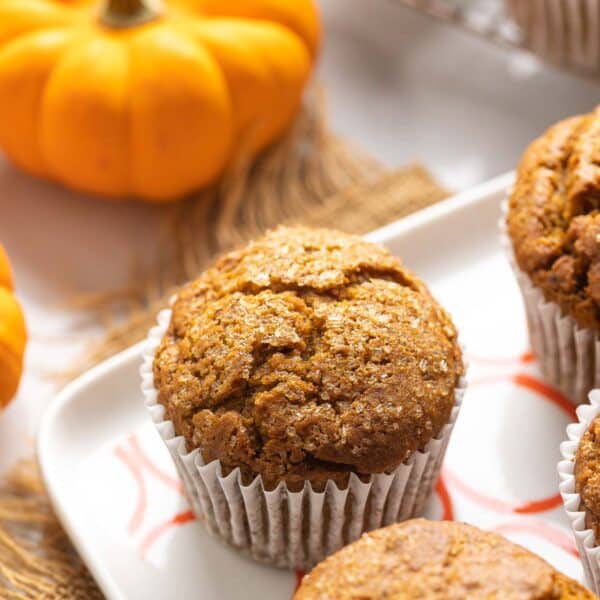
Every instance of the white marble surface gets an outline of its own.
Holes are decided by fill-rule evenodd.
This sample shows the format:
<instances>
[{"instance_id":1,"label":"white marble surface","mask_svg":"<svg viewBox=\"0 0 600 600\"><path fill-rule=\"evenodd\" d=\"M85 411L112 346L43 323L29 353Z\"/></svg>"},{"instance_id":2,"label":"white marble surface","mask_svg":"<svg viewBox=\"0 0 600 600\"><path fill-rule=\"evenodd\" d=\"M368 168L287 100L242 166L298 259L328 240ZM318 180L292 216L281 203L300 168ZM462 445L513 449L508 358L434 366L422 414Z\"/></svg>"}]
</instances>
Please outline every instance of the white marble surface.
<instances>
[{"instance_id":1,"label":"white marble surface","mask_svg":"<svg viewBox=\"0 0 600 600\"><path fill-rule=\"evenodd\" d=\"M440 26L390 0L321 0L328 35L319 71L329 90L331 119L336 130L358 142L392 166L419 159L428 165L445 185L460 190L513 167L526 143L557 119L593 107L600 97L600 84L544 68L525 56L498 49L463 33ZM44 374L56 368L65 368L85 336L72 335L72 318L59 306L66 290L91 291L111 289L126 279L133 256L140 256L152 249L157 233L158 208L132 203L114 204L85 197L24 176L0 159L0 238L12 256L19 292L26 309L31 334L26 375L18 398L0 418L0 466L5 466L27 447L41 411L51 399L55 388Z\"/></svg>"}]
</instances>

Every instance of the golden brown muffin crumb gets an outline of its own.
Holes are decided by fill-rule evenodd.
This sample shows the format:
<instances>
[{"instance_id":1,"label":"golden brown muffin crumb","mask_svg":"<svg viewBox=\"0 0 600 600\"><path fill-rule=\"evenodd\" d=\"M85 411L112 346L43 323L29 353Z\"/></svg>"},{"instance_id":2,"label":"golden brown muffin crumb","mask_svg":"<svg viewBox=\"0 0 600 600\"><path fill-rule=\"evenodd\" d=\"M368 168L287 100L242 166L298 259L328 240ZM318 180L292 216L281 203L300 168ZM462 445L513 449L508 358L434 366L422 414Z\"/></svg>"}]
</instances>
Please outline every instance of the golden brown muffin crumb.
<instances>
[{"instance_id":1,"label":"golden brown muffin crumb","mask_svg":"<svg viewBox=\"0 0 600 600\"><path fill-rule=\"evenodd\" d=\"M518 265L531 279L534 285L543 291L546 299L558 303L564 312L573 316L581 327L600 330L600 107L595 112L560 122L531 144L524 155L518 170L516 183L509 204L507 223Z\"/></svg>"},{"instance_id":2,"label":"golden brown muffin crumb","mask_svg":"<svg viewBox=\"0 0 600 600\"><path fill-rule=\"evenodd\" d=\"M585 511L587 527L593 530L597 540L600 540L600 417L597 417L591 424L581 439L575 458L575 470L576 492L580 494L583 506L579 509Z\"/></svg>"},{"instance_id":3,"label":"golden brown muffin crumb","mask_svg":"<svg viewBox=\"0 0 600 600\"><path fill-rule=\"evenodd\" d=\"M189 450L200 447L205 461L220 460L227 473L238 466L246 483L259 474L269 489L284 481L296 489L309 480L317 487L330 478L346 486L350 472L362 474L391 471L440 432L449 419L454 403L454 391L464 370L455 329L447 314L434 300L425 286L385 250L356 237L332 231L297 228L278 228L242 250L223 256L215 266L182 290L174 304L171 324L154 359L154 377L160 400L177 433L184 436Z\"/></svg>"},{"instance_id":4,"label":"golden brown muffin crumb","mask_svg":"<svg viewBox=\"0 0 600 600\"><path fill-rule=\"evenodd\" d=\"M344 548L321 563L305 578L293 600L500 600L592 600L596 597L576 582L559 573L539 557L500 536L465 524L417 519L398 524L366 534L358 541Z\"/></svg>"}]
</instances>

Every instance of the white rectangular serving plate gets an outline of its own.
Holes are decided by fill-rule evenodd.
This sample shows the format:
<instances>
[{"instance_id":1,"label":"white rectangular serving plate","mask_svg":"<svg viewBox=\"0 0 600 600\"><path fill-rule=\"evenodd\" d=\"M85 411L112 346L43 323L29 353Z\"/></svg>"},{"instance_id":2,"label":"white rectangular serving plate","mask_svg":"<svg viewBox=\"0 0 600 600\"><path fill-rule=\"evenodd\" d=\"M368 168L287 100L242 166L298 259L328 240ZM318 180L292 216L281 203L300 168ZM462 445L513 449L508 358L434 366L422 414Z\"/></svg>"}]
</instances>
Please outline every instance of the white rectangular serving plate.
<instances>
[{"instance_id":1,"label":"white rectangular serving plate","mask_svg":"<svg viewBox=\"0 0 600 600\"><path fill-rule=\"evenodd\" d=\"M534 550L570 576L582 581L582 571L558 492L557 462L566 424L573 420L573 408L555 391L544 384L528 348L524 314L519 293L499 241L498 224L501 202L514 177L510 173L368 235L369 240L385 244L428 283L438 299L451 312L467 350L470 386L447 455L441 479L427 511L429 518L452 518L497 531ZM289 600L300 575L256 564L209 535L198 521L193 520L170 458L145 410L139 389L140 344L101 364L68 386L52 403L42 420L38 441L38 455L43 476L57 514L107 597L116 599Z\"/></svg>"}]
</instances>

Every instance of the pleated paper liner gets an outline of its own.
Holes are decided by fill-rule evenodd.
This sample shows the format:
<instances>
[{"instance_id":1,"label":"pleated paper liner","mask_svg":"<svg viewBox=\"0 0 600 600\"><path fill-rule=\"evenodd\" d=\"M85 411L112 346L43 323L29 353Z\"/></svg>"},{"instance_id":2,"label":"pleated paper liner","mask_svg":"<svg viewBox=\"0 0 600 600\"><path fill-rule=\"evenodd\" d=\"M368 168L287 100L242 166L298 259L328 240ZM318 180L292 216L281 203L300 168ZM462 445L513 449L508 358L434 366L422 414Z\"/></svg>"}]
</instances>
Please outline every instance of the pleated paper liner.
<instances>
[{"instance_id":1,"label":"pleated paper liner","mask_svg":"<svg viewBox=\"0 0 600 600\"><path fill-rule=\"evenodd\" d=\"M589 395L589 404L583 404L577 408L578 422L567 426L567 433L568 441L563 442L560 447L562 458L558 465L558 471L560 479L559 489L562 497L566 513L569 518L581 559L588 584L596 594L600 594L600 548L597 544L594 533L591 529L586 528L584 511L580 496L576 491L576 485L574 472L575 462L575 456L582 437L592 422L600 413L600 390L594 390Z\"/></svg>"},{"instance_id":2,"label":"pleated paper liner","mask_svg":"<svg viewBox=\"0 0 600 600\"><path fill-rule=\"evenodd\" d=\"M600 388L600 340L593 330L581 328L571 316L563 314L560 305L545 299L541 290L534 286L528 275L519 268L516 262L511 241L506 230L506 218L508 210L508 201L504 201L502 209L502 217L500 223L501 241L520 288L524 302L531 345L545 379L559 390L576 405L585 402L591 389Z\"/></svg>"},{"instance_id":3,"label":"pleated paper liner","mask_svg":"<svg viewBox=\"0 0 600 600\"><path fill-rule=\"evenodd\" d=\"M316 492L307 482L301 491L291 492L283 482L275 490L266 490L259 476L249 485L243 485L238 468L224 477L219 460L205 464L199 451L188 452L183 438L176 436L172 422L164 419L164 407L158 404L152 369L154 355L170 322L171 310L163 310L158 317L158 325L152 329L148 337L141 372L143 393L146 405L177 467L196 515L200 516L210 531L230 544L259 561L291 569L308 570L325 557L358 538L363 532L422 514L426 502L434 487L454 424L458 415L466 384L463 378L455 392L455 404L449 422L436 437L392 473L371 475L365 483L352 473L348 486L340 490L333 481L328 481L323 492Z\"/></svg>"}]
</instances>

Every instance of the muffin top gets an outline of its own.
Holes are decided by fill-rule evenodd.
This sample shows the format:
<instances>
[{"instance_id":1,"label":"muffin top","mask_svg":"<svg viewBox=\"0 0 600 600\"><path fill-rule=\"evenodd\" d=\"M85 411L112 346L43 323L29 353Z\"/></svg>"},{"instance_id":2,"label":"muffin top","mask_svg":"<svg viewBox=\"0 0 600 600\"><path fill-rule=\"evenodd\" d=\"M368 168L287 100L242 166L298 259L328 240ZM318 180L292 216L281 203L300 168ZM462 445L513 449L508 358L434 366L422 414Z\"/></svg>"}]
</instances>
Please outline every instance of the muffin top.
<instances>
[{"instance_id":1,"label":"muffin top","mask_svg":"<svg viewBox=\"0 0 600 600\"><path fill-rule=\"evenodd\" d=\"M330 479L346 486L350 472L365 475L393 470L440 432L449 419L455 401L454 391L464 370L456 331L447 313L436 303L423 283L386 250L356 237L329 230L281 227L243 249L224 256L213 267L180 291L172 307L171 323L154 358L155 387L177 434L184 436L189 450L199 447L206 462L219 459L226 473L239 466L245 484L260 474L268 490L284 480L294 490L309 480L317 489Z\"/></svg>"},{"instance_id":2,"label":"muffin top","mask_svg":"<svg viewBox=\"0 0 600 600\"><path fill-rule=\"evenodd\" d=\"M580 495L583 506L579 509L585 511L586 519L586 527L593 530L597 540L600 540L600 415L591 424L581 439L575 458L575 471L576 491Z\"/></svg>"},{"instance_id":3,"label":"muffin top","mask_svg":"<svg viewBox=\"0 0 600 600\"><path fill-rule=\"evenodd\" d=\"M600 331L600 107L595 112L560 122L531 144L525 153L518 169L516 184L510 199L507 225L519 267L529 275L534 285L542 290L547 300L559 303L564 313L572 315L580 326Z\"/></svg>"},{"instance_id":4,"label":"muffin top","mask_svg":"<svg viewBox=\"0 0 600 600\"><path fill-rule=\"evenodd\" d=\"M436 522L417 519L394 525L371 532L320 563L303 581L293 600L410 600L420 598L430 600L487 600L491 599L530 600L593 600L595 596L577 583L559 573L539 557L500 536L465 524L450 522Z\"/></svg>"}]
</instances>

